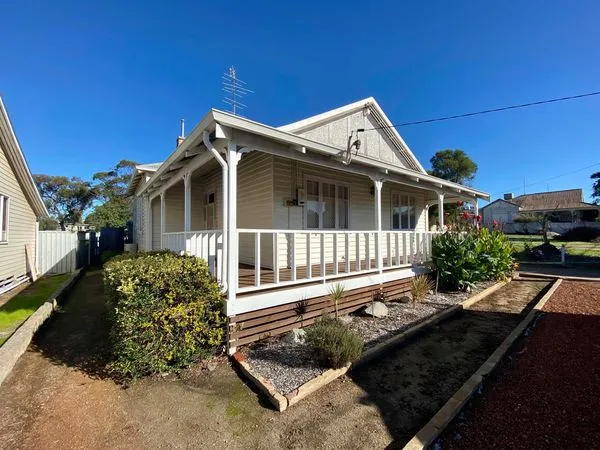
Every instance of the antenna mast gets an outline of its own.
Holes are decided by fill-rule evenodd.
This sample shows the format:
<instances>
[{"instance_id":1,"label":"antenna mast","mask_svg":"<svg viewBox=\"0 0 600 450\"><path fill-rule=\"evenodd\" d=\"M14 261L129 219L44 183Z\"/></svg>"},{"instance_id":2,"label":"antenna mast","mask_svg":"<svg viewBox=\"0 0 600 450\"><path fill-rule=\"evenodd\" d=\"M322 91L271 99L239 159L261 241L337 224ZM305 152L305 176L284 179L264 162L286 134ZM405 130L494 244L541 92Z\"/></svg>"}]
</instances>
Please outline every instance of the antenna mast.
<instances>
[{"instance_id":1,"label":"antenna mast","mask_svg":"<svg viewBox=\"0 0 600 450\"><path fill-rule=\"evenodd\" d=\"M224 97L223 102L231 106L231 112L235 115L237 115L238 111L247 107L247 105L243 104L241 101L245 95L255 92L245 87L247 83L237 78L235 69L232 65L229 69L228 73L223 74L222 78L223 80L223 86L222 90L229 94L229 97Z\"/></svg>"}]
</instances>

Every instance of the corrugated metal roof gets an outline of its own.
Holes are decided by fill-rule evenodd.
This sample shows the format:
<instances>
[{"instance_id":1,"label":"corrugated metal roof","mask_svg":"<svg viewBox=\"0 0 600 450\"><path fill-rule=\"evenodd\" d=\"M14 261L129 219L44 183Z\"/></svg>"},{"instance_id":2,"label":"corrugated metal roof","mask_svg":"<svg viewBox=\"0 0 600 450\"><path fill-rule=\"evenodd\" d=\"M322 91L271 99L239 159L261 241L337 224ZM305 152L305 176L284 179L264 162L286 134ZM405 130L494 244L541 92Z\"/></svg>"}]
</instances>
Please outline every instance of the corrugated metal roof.
<instances>
[{"instance_id":1,"label":"corrugated metal roof","mask_svg":"<svg viewBox=\"0 0 600 450\"><path fill-rule=\"evenodd\" d=\"M549 210L572 209L593 208L598 206L583 202L583 189L570 189L568 190L554 191L521 195L508 201L519 206L521 211L536 211Z\"/></svg>"}]
</instances>

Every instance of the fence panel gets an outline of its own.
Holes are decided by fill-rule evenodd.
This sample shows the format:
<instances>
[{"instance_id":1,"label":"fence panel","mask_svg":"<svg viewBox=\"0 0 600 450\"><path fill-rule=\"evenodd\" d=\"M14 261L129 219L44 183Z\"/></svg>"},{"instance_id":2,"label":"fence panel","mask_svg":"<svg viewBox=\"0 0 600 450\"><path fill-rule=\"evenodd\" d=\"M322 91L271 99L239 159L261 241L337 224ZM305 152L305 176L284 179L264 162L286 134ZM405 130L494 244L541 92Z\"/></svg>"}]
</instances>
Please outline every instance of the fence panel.
<instances>
[{"instance_id":1,"label":"fence panel","mask_svg":"<svg viewBox=\"0 0 600 450\"><path fill-rule=\"evenodd\" d=\"M77 269L77 253L79 245L78 235L76 232L64 231L39 231L38 238L37 264L41 274L45 274L49 273L54 274L73 272Z\"/></svg>"}]
</instances>

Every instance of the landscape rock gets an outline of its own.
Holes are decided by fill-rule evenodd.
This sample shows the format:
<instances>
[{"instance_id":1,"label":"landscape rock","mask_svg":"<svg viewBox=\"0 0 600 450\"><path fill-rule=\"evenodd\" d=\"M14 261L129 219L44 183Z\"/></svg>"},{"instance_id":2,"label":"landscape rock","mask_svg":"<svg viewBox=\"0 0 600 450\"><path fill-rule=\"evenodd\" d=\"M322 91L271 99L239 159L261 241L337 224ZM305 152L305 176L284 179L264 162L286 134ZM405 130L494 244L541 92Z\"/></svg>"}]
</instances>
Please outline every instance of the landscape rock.
<instances>
[{"instance_id":1,"label":"landscape rock","mask_svg":"<svg viewBox=\"0 0 600 450\"><path fill-rule=\"evenodd\" d=\"M345 315L338 318L339 321L346 325L348 325L353 321L353 317L349 315Z\"/></svg>"},{"instance_id":2,"label":"landscape rock","mask_svg":"<svg viewBox=\"0 0 600 450\"><path fill-rule=\"evenodd\" d=\"M400 297L396 300L400 303L407 304L412 302L412 300L411 296L407 295L405 295Z\"/></svg>"},{"instance_id":3,"label":"landscape rock","mask_svg":"<svg viewBox=\"0 0 600 450\"><path fill-rule=\"evenodd\" d=\"M372 316L378 318L382 318L388 315L388 308L384 303L375 301L370 304L364 309L364 313Z\"/></svg>"},{"instance_id":4,"label":"landscape rock","mask_svg":"<svg viewBox=\"0 0 600 450\"><path fill-rule=\"evenodd\" d=\"M303 329L293 329L288 333L284 336L283 341L290 344L303 344L305 343L305 339L306 333Z\"/></svg>"}]
</instances>

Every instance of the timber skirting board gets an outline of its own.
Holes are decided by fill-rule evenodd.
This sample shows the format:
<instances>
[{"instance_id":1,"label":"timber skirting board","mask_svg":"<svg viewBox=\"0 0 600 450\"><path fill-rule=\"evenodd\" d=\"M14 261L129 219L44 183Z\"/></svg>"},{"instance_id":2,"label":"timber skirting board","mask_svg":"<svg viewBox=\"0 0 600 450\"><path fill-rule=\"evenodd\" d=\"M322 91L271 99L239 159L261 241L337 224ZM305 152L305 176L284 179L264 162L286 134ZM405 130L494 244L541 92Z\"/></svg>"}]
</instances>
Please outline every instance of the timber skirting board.
<instances>
[{"instance_id":1,"label":"timber skirting board","mask_svg":"<svg viewBox=\"0 0 600 450\"><path fill-rule=\"evenodd\" d=\"M238 351L232 355L233 361L241 371L246 376L262 391L278 411L284 411L307 396L330 383L345 374L351 369L372 360L401 343L449 317L483 299L510 282L510 278L506 281L501 281L451 307L431 316L427 319L382 343L365 351L358 360L352 366L349 364L339 369L329 369L290 392L284 395L278 392L272 383L268 380L252 371L243 354Z\"/></svg>"},{"instance_id":2,"label":"timber skirting board","mask_svg":"<svg viewBox=\"0 0 600 450\"><path fill-rule=\"evenodd\" d=\"M58 308L58 301L62 299L72 288L82 275L82 268L75 272L33 313L19 327L0 348L0 385L10 373L20 357L27 349L35 333L41 326L52 314Z\"/></svg>"},{"instance_id":3,"label":"timber skirting board","mask_svg":"<svg viewBox=\"0 0 600 450\"><path fill-rule=\"evenodd\" d=\"M531 323L561 283L563 279L556 279L550 288L521 322L502 343L495 351L431 419L406 445L403 449L410 450L425 449L438 437L464 406L481 385L485 377L489 376L512 346Z\"/></svg>"}]
</instances>

